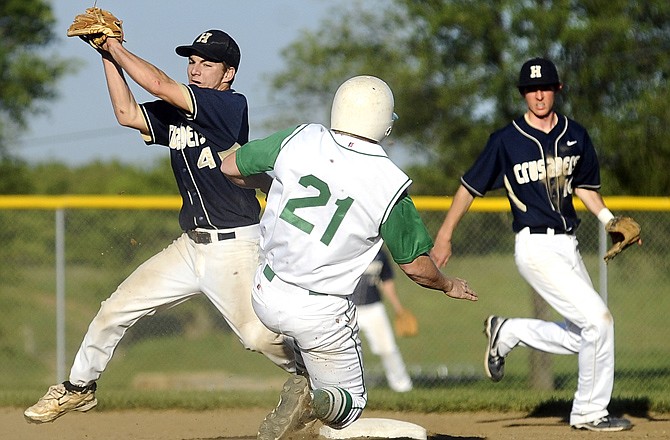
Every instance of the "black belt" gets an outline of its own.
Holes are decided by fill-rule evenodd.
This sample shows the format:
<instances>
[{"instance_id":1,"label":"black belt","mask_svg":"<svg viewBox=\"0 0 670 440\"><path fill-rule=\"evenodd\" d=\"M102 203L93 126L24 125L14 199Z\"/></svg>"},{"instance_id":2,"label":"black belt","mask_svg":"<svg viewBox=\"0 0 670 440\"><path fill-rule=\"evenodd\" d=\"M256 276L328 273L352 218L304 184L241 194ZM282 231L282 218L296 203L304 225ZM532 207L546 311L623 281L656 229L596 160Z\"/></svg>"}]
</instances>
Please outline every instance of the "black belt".
<instances>
[{"instance_id":1,"label":"black belt","mask_svg":"<svg viewBox=\"0 0 670 440\"><path fill-rule=\"evenodd\" d=\"M551 230L553 229L553 234L556 235L572 235L573 233L572 231L568 231L544 227L530 227L528 228L531 234L548 234L550 229Z\"/></svg>"},{"instance_id":2,"label":"black belt","mask_svg":"<svg viewBox=\"0 0 670 440\"><path fill-rule=\"evenodd\" d=\"M212 233L207 232L203 231L191 230L186 231L189 238L195 242L199 244L208 244L212 243ZM236 238L235 232L226 232L224 233L216 233L218 240L215 241L221 241Z\"/></svg>"}]
</instances>

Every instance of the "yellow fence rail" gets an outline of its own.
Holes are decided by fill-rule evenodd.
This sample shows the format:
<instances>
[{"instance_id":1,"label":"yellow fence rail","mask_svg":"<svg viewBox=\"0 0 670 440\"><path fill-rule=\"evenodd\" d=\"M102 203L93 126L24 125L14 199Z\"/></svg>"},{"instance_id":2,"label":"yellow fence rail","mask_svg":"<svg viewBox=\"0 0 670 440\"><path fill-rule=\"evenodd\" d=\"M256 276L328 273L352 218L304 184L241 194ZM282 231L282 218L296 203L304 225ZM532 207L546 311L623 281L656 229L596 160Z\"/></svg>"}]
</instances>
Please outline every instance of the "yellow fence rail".
<instances>
[{"instance_id":1,"label":"yellow fence rail","mask_svg":"<svg viewBox=\"0 0 670 440\"><path fill-rule=\"evenodd\" d=\"M46 210L63 209L142 209L175 210L181 206L181 200L179 196L103 195L6 195L0 197L0 209L42 209ZM607 206L613 210L652 211L670 211L670 197L652 197L614 196L605 198ZM452 198L441 196L412 196L419 211L445 211L450 207ZM476 198L471 211L490 212L509 211L509 204L506 198L501 197ZM579 210L586 210L581 202L575 197L575 207ZM264 199L258 198L263 207Z\"/></svg>"}]
</instances>

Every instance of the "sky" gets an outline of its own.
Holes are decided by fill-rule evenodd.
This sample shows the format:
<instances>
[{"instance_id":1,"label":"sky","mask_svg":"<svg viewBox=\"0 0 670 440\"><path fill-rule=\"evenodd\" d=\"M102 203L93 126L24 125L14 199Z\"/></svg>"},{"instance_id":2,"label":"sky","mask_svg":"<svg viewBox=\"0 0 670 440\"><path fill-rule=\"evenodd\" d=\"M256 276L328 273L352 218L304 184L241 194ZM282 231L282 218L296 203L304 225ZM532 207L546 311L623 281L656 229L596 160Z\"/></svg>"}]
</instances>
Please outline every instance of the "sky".
<instances>
[{"instance_id":1,"label":"sky","mask_svg":"<svg viewBox=\"0 0 670 440\"><path fill-rule=\"evenodd\" d=\"M228 32L240 45L242 54L239 72L233 87L248 97L250 111L250 139L269 135L262 122L283 109L269 99L268 76L285 68L280 52L299 37L302 30L316 30L332 9L344 3L336 0L196 0L190 2L171 0L97 0L97 7L109 10L122 20L127 48L158 67L175 80L186 82L187 60L173 52L176 46L190 44L203 31L216 28ZM11 151L29 163L57 161L73 167L96 161L116 160L137 166L150 165L168 154L165 147L145 145L136 131L118 125L111 109L99 54L78 38L67 38L66 31L75 16L93 4L74 0L51 0L56 20L57 43L47 51L72 60L78 71L62 78L57 87L59 97L45 104L47 113L33 117L26 132ZM129 81L138 103L156 99ZM328 123L328 108L322 115L315 115L313 122ZM351 6L355 2L343 2Z\"/></svg>"}]
</instances>

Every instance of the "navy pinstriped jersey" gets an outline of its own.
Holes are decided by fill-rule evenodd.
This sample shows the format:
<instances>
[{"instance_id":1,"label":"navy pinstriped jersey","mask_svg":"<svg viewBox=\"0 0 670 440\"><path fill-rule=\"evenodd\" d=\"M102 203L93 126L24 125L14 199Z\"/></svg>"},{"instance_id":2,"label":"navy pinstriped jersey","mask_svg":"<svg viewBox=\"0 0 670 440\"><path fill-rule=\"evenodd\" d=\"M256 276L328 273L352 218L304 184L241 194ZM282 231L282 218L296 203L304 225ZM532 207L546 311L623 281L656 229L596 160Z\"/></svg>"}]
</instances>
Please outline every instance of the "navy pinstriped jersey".
<instances>
[{"instance_id":1,"label":"navy pinstriped jersey","mask_svg":"<svg viewBox=\"0 0 670 440\"><path fill-rule=\"evenodd\" d=\"M356 305L363 305L372 304L381 301L381 294L377 284L381 281L387 281L394 278L393 270L388 257L384 251L380 250L363 274L354 291L349 298Z\"/></svg>"},{"instance_id":2,"label":"navy pinstriped jersey","mask_svg":"<svg viewBox=\"0 0 670 440\"><path fill-rule=\"evenodd\" d=\"M193 100L194 111L191 117L175 107L162 100L141 104L150 132L150 138L145 143L169 146L172 166L182 200L182 206L179 217L180 226L184 231L195 228L222 229L251 225L259 222L260 207L254 190L241 188L231 183L220 171L221 159L220 155L236 143L243 145L248 141L248 108L245 96L232 90L221 91L188 85Z\"/></svg>"},{"instance_id":3,"label":"navy pinstriped jersey","mask_svg":"<svg viewBox=\"0 0 670 440\"><path fill-rule=\"evenodd\" d=\"M483 196L487 191L505 187L513 215L513 229L516 233L525 227L548 227L560 230L573 231L580 225L573 204L572 188L600 189L599 165L595 149L585 128L565 116L558 114L558 124L547 134L530 126L523 116L491 135L485 148L473 165L460 180L473 196Z\"/></svg>"}]
</instances>

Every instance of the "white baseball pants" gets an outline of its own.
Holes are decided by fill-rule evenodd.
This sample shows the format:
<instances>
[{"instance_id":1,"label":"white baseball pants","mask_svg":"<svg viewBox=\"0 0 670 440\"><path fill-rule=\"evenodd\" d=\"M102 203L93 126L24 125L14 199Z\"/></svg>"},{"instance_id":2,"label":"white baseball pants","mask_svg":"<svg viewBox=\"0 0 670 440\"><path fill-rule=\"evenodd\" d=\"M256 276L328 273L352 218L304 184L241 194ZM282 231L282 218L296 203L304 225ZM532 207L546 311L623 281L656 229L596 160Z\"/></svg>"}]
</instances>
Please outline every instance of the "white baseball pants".
<instances>
[{"instance_id":1,"label":"white baseball pants","mask_svg":"<svg viewBox=\"0 0 670 440\"><path fill-rule=\"evenodd\" d=\"M127 330L141 318L177 305L200 293L204 294L220 312L246 349L261 352L277 365L289 372L296 372L292 344L285 344L282 336L271 332L262 324L254 312L251 303L251 290L254 273L258 265L259 228L255 226L235 228L237 238L206 244L196 244L185 233L163 250L138 267L101 306L98 313L91 322L75 358L70 374L70 382L76 385L84 386L98 380L111 358L118 344Z\"/></svg>"},{"instance_id":2,"label":"white baseball pants","mask_svg":"<svg viewBox=\"0 0 670 440\"><path fill-rule=\"evenodd\" d=\"M340 388L348 392L352 399L350 407L342 402L335 403L339 408L333 412L338 415L337 422L322 420L325 424L337 429L344 428L358 419L367 403L367 392L364 385L362 353L355 305L345 297L333 295L314 294L305 289L285 282L274 275L271 281L263 272L264 266L257 270L252 297L253 307L261 321L273 331L293 338L299 371L303 363L309 378L311 390Z\"/></svg>"},{"instance_id":3,"label":"white baseball pants","mask_svg":"<svg viewBox=\"0 0 670 440\"><path fill-rule=\"evenodd\" d=\"M521 274L536 292L565 319L564 323L547 322L535 319L510 319L501 327L499 335L499 355L506 356L517 344L550 353L578 355L578 382L570 417L570 424L586 423L608 415L607 407L611 399L614 375L614 327L613 318L603 300L594 289L579 252L577 238L572 235L530 234L527 228L516 234L515 251L515 260Z\"/></svg>"}]
</instances>

